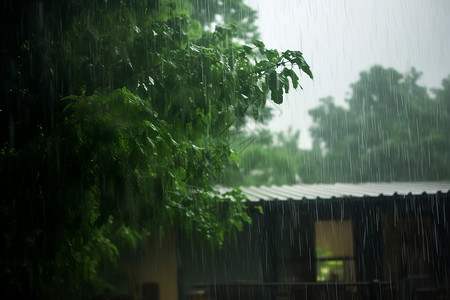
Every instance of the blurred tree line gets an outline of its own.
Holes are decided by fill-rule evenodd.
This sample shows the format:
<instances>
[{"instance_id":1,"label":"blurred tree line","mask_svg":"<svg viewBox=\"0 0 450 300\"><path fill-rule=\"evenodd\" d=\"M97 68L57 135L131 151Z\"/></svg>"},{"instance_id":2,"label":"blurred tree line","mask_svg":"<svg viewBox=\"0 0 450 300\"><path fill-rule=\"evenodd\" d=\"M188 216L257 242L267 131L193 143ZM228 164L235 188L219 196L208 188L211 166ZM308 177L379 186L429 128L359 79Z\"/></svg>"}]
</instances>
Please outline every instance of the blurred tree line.
<instances>
[{"instance_id":1,"label":"blurred tree line","mask_svg":"<svg viewBox=\"0 0 450 300\"><path fill-rule=\"evenodd\" d=\"M275 134L266 129L248 134L241 135L237 141L240 146L235 148L240 149L238 165L231 165L225 171L219 179L220 184L234 187L238 186L263 185L290 185L298 183L305 178L300 178L300 174L309 174L309 179L315 170L307 169L313 166L314 154L312 151L300 149L298 147L300 131L294 132L290 130L286 133L283 132Z\"/></svg>"},{"instance_id":2,"label":"blurred tree line","mask_svg":"<svg viewBox=\"0 0 450 300\"><path fill-rule=\"evenodd\" d=\"M311 72L300 51L277 52L266 48L262 41L252 40L258 36L253 23L256 14L240 0L153 0L92 1L73 0L69 1L3 1L1 5L2 45L0 165L2 185L0 203L1 237L0 280L3 284L0 293L7 298L57 299L90 298L97 294L114 293L114 283L109 280L121 251L136 245L153 230L162 230L166 225L179 228L188 235L196 234L214 245L220 245L229 231L251 221L246 212L245 197L238 189L222 194L214 190L213 183L227 165L238 159L230 141L249 117L260 121L267 112L266 101L268 97L280 104L290 85L297 87L299 78L293 68L298 68L312 77Z\"/></svg>"},{"instance_id":3,"label":"blurred tree line","mask_svg":"<svg viewBox=\"0 0 450 300\"><path fill-rule=\"evenodd\" d=\"M332 97L320 99L320 105L309 112L315 122L310 130L313 140L313 150L298 149L299 132L275 135L266 130L246 136L247 141L255 140L240 151L240 168L234 167L227 170L226 176L221 179L221 184L232 186L241 185L261 185L307 183L406 181L444 180L450 179L450 83L450 76L442 80L442 87L430 90L418 84L421 74L413 68L404 75L393 69L374 65L370 70L361 72L359 80L351 85L351 97L346 99L347 107L337 106Z\"/></svg>"}]
</instances>

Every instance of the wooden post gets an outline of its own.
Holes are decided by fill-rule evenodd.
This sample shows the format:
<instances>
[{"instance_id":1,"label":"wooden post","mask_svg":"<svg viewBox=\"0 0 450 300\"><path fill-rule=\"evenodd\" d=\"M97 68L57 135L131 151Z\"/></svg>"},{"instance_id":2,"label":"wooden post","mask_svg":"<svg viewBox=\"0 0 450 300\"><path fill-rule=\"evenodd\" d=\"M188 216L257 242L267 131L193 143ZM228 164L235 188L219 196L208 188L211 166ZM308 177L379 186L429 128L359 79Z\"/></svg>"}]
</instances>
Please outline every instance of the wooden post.
<instances>
[{"instance_id":1,"label":"wooden post","mask_svg":"<svg viewBox=\"0 0 450 300\"><path fill-rule=\"evenodd\" d=\"M381 298L381 286L380 281L375 279L371 282L370 291L370 299L373 300L380 300Z\"/></svg>"}]
</instances>

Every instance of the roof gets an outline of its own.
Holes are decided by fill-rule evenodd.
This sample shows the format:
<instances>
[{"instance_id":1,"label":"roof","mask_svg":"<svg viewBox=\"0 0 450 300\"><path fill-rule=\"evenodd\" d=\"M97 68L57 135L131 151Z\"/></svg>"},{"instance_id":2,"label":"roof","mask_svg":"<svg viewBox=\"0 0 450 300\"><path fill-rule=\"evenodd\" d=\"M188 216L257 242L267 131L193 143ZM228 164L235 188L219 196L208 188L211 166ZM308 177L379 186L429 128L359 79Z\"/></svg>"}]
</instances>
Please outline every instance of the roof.
<instances>
[{"instance_id":1,"label":"roof","mask_svg":"<svg viewBox=\"0 0 450 300\"><path fill-rule=\"evenodd\" d=\"M246 194L250 201L289 200L304 200L343 198L348 198L352 197L356 198L401 195L415 195L445 193L450 192L450 182L390 182L388 183L371 183L349 184L344 183L328 184L311 184L287 185L279 186L241 187L241 190Z\"/></svg>"}]
</instances>

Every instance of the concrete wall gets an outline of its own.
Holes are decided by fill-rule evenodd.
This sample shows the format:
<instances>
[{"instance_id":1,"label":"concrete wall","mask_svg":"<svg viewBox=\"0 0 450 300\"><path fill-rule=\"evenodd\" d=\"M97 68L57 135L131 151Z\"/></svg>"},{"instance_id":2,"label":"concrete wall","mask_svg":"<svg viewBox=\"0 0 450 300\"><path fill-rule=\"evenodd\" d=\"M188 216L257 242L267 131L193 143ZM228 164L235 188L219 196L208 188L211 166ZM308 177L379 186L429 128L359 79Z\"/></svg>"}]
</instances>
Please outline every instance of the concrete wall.
<instances>
[{"instance_id":1,"label":"concrete wall","mask_svg":"<svg viewBox=\"0 0 450 300\"><path fill-rule=\"evenodd\" d=\"M122 295L127 295L127 299L152 300L156 299L163 300L178 300L178 283L176 247L176 235L174 230L165 230L165 234L159 234L158 232L154 232L134 250L127 253L122 256L120 264L125 280L118 281L116 288L118 288Z\"/></svg>"},{"instance_id":2,"label":"concrete wall","mask_svg":"<svg viewBox=\"0 0 450 300\"><path fill-rule=\"evenodd\" d=\"M139 280L141 284L152 282L157 283L159 287L159 300L178 300L178 290L176 248L176 233L172 230L167 230L164 235L156 234L151 235L147 244L145 247L144 258Z\"/></svg>"}]
</instances>

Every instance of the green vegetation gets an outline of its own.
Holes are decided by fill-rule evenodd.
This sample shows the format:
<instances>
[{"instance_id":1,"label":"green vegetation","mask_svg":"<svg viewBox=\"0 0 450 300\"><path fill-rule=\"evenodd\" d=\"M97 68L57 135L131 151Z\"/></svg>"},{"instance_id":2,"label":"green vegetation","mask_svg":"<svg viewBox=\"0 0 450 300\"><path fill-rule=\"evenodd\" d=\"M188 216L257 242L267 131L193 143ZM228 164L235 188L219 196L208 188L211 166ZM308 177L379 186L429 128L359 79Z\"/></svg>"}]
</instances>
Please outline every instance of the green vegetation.
<instances>
[{"instance_id":1,"label":"green vegetation","mask_svg":"<svg viewBox=\"0 0 450 300\"><path fill-rule=\"evenodd\" d=\"M443 80L441 88L429 91L418 84L421 74L414 69L405 74L379 66L374 66L368 71L361 72L359 81L351 85L352 95L347 101L348 108L337 106L332 97L321 99L320 106L309 111L314 123L311 131L314 143L312 151L298 149L298 133L277 136L265 131L241 137L239 144L244 145L239 153L240 161L240 168L233 167L226 171L227 176L221 179L221 184L232 186L241 185L252 185L291 184L299 182L312 183L439 180L450 179L450 151L450 76Z\"/></svg>"},{"instance_id":2,"label":"green vegetation","mask_svg":"<svg viewBox=\"0 0 450 300\"><path fill-rule=\"evenodd\" d=\"M433 91L434 97L430 97L426 88L417 84L420 74L414 69L403 75L393 69L388 69L376 65L369 70L361 73L359 81L351 85L352 95L347 101L349 108L337 107L331 98L321 99L322 105L310 111L315 123L311 131L314 141L314 150L326 153L318 165L321 174L318 180L325 182L407 181L450 179L450 154L448 150L450 143L450 115L449 78L444 79L442 83L443 87Z\"/></svg>"},{"instance_id":3,"label":"green vegetation","mask_svg":"<svg viewBox=\"0 0 450 300\"><path fill-rule=\"evenodd\" d=\"M251 19L242 18L243 10L250 10L240 1L231 1L230 11L238 11L233 24L217 25L214 30L206 30L214 18L200 19L202 5L214 3L208 10L212 15L223 10L220 1L75 1L5 2L2 8L3 20L9 23L10 33L4 34L5 48L2 63L6 70L2 77L0 163L2 188L0 216L2 224L0 274L5 297L56 298L87 298L111 288L103 275L112 268L122 249L134 245L150 231L168 225L184 229L187 234L194 232L219 246L228 231L250 221L242 201L246 198L237 189L225 194L216 193L212 186L225 167L237 159L231 139L249 117L259 119L268 112L265 106L267 97L280 104L291 84L296 89L299 79L293 68L298 68L312 77L309 67L299 51L278 52L267 48L257 39L247 46L236 43L251 38L242 31L255 32Z\"/></svg>"},{"instance_id":4,"label":"green vegetation","mask_svg":"<svg viewBox=\"0 0 450 300\"><path fill-rule=\"evenodd\" d=\"M230 166L223 174L220 178L220 184L232 187L240 186L261 185L276 185L293 184L300 183L300 174L309 174L309 178L316 170L310 162L314 161L314 155L311 151L298 149L299 131L294 133L290 131L287 134L281 133L275 135L267 130L262 130L254 133L240 136L235 142L237 152L239 149L239 164Z\"/></svg>"}]
</instances>

